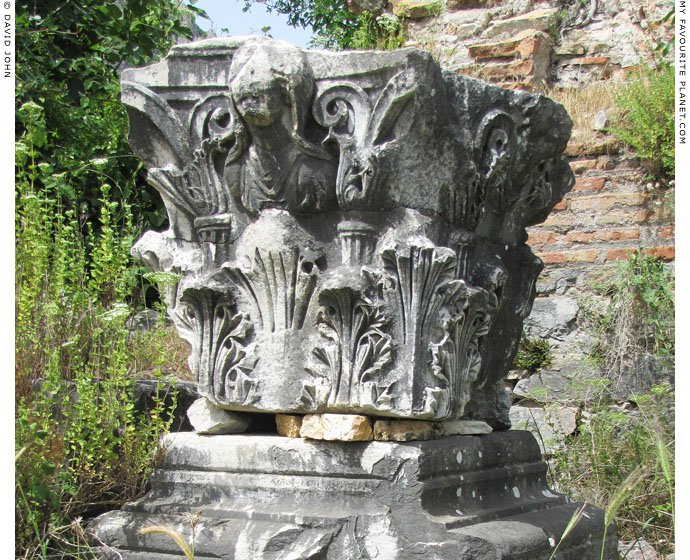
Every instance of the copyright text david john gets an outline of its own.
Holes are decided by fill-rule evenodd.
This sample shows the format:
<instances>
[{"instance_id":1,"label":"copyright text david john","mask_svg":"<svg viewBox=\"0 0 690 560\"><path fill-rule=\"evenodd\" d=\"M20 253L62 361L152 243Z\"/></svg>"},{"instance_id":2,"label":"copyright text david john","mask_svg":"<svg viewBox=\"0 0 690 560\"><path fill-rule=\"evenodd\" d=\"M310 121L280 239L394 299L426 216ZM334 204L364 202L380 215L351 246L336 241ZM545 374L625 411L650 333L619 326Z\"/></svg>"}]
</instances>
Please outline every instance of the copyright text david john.
<instances>
[{"instance_id":1,"label":"copyright text david john","mask_svg":"<svg viewBox=\"0 0 690 560\"><path fill-rule=\"evenodd\" d=\"M11 2L7 1L3 1L3 47L2 56L3 78L12 78L14 74L13 70L14 62L14 51L13 47L14 43L13 38L13 15Z\"/></svg>"}]
</instances>

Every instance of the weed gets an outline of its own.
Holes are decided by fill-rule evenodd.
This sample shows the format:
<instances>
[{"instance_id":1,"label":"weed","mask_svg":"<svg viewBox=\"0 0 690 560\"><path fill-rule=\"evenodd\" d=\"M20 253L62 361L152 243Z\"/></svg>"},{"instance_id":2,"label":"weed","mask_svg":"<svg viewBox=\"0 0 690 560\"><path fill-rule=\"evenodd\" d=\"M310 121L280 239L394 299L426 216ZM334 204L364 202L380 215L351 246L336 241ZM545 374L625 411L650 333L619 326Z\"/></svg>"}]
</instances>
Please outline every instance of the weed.
<instances>
[{"instance_id":1,"label":"weed","mask_svg":"<svg viewBox=\"0 0 690 560\"><path fill-rule=\"evenodd\" d=\"M661 552L671 552L674 531L673 474L674 457L667 442L673 440L674 428L672 418L674 395L670 385L654 386L649 393L631 396L631 400L636 403L637 409L625 413L612 404L610 388L603 388L586 404L577 435L565 441L565 446L556 450L550 463L550 474L553 486L579 500L585 501L605 510L607 527L614 518L618 524L619 539L628 542L643 536ZM644 475L646 482L643 486L634 482ZM632 473L626 481L625 473Z\"/></svg>"},{"instance_id":2,"label":"weed","mask_svg":"<svg viewBox=\"0 0 690 560\"><path fill-rule=\"evenodd\" d=\"M634 74L616 94L616 102L620 109L611 131L621 140L635 150L650 178L654 180L668 180L674 176L675 164L674 112L675 108L675 78L674 69L670 64L660 63L658 67L645 67Z\"/></svg>"},{"instance_id":3,"label":"weed","mask_svg":"<svg viewBox=\"0 0 690 560\"><path fill-rule=\"evenodd\" d=\"M615 96L610 81L595 81L582 88L571 88L555 89L549 92L549 96L555 101L561 103L566 109L573 122L574 131L584 132L591 137L592 122L596 114L601 110L610 113L615 106Z\"/></svg>"},{"instance_id":4,"label":"weed","mask_svg":"<svg viewBox=\"0 0 690 560\"><path fill-rule=\"evenodd\" d=\"M46 129L42 107L32 103L20 107L26 129L19 141L22 153L17 163L15 249L16 344L15 348L16 408L16 553L26 559L79 554L85 549L82 540L66 536L75 518L93 514L139 496L146 488L147 476L162 452L158 444L159 436L168 429L171 417L160 394L148 415L136 418L132 401L133 383L130 377L131 354L127 344L126 318L129 313L126 299L134 283L134 271L129 265L129 249L136 232L132 228L129 208L110 201L112 187L106 183L100 187L100 215L95 227L82 225L78 208L66 208L55 194L65 182L65 175L55 174L51 166L42 161L37 145ZM124 215L123 231L114 226L114 215Z\"/></svg>"},{"instance_id":5,"label":"weed","mask_svg":"<svg viewBox=\"0 0 690 560\"><path fill-rule=\"evenodd\" d=\"M597 342L591 350L592 359L603 368L608 378L618 385L626 373L635 377L636 385L649 388L654 381L638 371L639 357L646 355L653 357L652 362L661 362L661 365L671 366L675 354L674 285L674 274L672 269L641 251L637 251L626 261L619 263L618 277L606 288L602 298L597 302L581 302L586 322L595 332Z\"/></svg>"},{"instance_id":6,"label":"weed","mask_svg":"<svg viewBox=\"0 0 690 560\"><path fill-rule=\"evenodd\" d=\"M368 12L363 12L358 18L359 24L353 35L352 39L348 47L354 49L369 49L392 50L401 47L405 41L405 36L402 21L395 15L388 13L384 13L378 16Z\"/></svg>"},{"instance_id":7,"label":"weed","mask_svg":"<svg viewBox=\"0 0 690 560\"><path fill-rule=\"evenodd\" d=\"M158 525L153 525L145 527L139 530L139 535L156 534L163 534L171 538L177 545L183 553L187 560L194 560L195 556L196 531L200 516L203 511L200 510L193 514L187 514L187 523L191 528L191 544L188 544L180 533L171 527Z\"/></svg>"},{"instance_id":8,"label":"weed","mask_svg":"<svg viewBox=\"0 0 690 560\"><path fill-rule=\"evenodd\" d=\"M550 345L548 340L536 338L530 339L523 333L515 360L514 359L513 368L526 369L530 373L534 373L539 370L550 365L552 358L550 354Z\"/></svg>"}]
</instances>

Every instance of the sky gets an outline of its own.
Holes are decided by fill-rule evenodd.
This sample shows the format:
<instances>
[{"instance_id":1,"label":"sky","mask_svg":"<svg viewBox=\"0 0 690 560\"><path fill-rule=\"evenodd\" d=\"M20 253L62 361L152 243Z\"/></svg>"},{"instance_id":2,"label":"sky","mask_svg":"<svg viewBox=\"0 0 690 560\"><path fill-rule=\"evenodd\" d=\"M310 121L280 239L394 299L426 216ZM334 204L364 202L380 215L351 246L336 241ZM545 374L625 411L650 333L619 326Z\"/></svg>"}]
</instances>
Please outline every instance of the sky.
<instances>
[{"instance_id":1,"label":"sky","mask_svg":"<svg viewBox=\"0 0 690 560\"><path fill-rule=\"evenodd\" d=\"M213 30L217 36L254 34L261 35L263 26L271 26L269 33L273 38L286 41L300 47L307 47L312 35L311 30L291 27L287 23L287 16L275 13L269 14L263 5L255 3L248 12L243 12L244 0L198 0L196 6L206 11L211 21L201 18L197 18L196 22L204 31ZM225 27L228 31L221 31Z\"/></svg>"}]
</instances>

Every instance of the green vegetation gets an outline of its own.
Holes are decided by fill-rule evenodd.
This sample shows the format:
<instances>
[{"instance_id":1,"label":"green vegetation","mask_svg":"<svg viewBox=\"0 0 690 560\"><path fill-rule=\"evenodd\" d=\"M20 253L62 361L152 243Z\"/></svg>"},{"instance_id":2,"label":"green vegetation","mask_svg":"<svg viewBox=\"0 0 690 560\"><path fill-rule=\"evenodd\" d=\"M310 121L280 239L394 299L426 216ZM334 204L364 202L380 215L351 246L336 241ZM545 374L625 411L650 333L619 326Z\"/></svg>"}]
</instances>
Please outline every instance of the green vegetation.
<instances>
[{"instance_id":1,"label":"green vegetation","mask_svg":"<svg viewBox=\"0 0 690 560\"><path fill-rule=\"evenodd\" d=\"M659 380L665 373L638 371L632 358L651 354L661 366L672 364L675 352L674 337L674 278L672 270L658 260L639 252L621 265L617 279L603 291L600 306L586 306L587 319L594 332L595 343L592 354L608 378L585 381L591 393L585 404L578 433L554 454L551 463L552 482L560 490L605 510L608 518L617 520L619 538L627 542L643 537L661 553L673 552L674 518L674 391L670 384ZM641 388L628 399L627 411L615 403L615 394L623 379Z\"/></svg>"},{"instance_id":2,"label":"green vegetation","mask_svg":"<svg viewBox=\"0 0 690 560\"><path fill-rule=\"evenodd\" d=\"M654 385L650 393L631 396L635 409L626 413L614 405L609 384L603 383L585 407L578 433L555 452L550 462L551 483L560 491L610 512L607 516L617 522L619 539L628 542L642 537L661 553L673 552L674 520L674 456L673 452L674 430L673 414L674 392L669 384ZM645 483L631 489L625 480L633 472L644 476Z\"/></svg>"},{"instance_id":3,"label":"green vegetation","mask_svg":"<svg viewBox=\"0 0 690 560\"><path fill-rule=\"evenodd\" d=\"M403 23L399 18L392 14L385 13L379 16L364 11L359 18L359 24L353 34L352 39L348 47L354 49L367 49L392 50L400 47L405 43Z\"/></svg>"},{"instance_id":4,"label":"green vegetation","mask_svg":"<svg viewBox=\"0 0 690 560\"><path fill-rule=\"evenodd\" d=\"M548 340L536 338L530 339L523 333L515 360L514 359L513 368L526 369L529 373L533 373L551 364L550 346Z\"/></svg>"},{"instance_id":5,"label":"green vegetation","mask_svg":"<svg viewBox=\"0 0 690 560\"><path fill-rule=\"evenodd\" d=\"M617 92L616 99L619 109L619 114L611 130L615 136L633 148L651 178L657 180L668 180L674 176L675 166L675 147L674 124L675 100L675 77L673 65L661 63L656 67L646 67L630 78Z\"/></svg>"},{"instance_id":6,"label":"green vegetation","mask_svg":"<svg viewBox=\"0 0 690 560\"><path fill-rule=\"evenodd\" d=\"M257 3L263 4L268 10L286 15L290 25L302 27L311 27L314 32L313 44L317 47L331 49L381 49L388 50L400 47L404 42L404 29L401 20L392 14L384 13L380 15L357 9L345 0L245 0L245 9L249 9L252 4Z\"/></svg>"},{"instance_id":7,"label":"green vegetation","mask_svg":"<svg viewBox=\"0 0 690 560\"><path fill-rule=\"evenodd\" d=\"M582 302L591 329L595 331L596 342L591 351L591 357L597 365L604 369L610 379L615 380L630 368L633 358L643 355L654 355L661 363L672 364L675 354L675 286L673 269L657 259L638 251L627 260L619 264L619 273L615 282L608 286L599 288L603 298L596 302Z\"/></svg>"},{"instance_id":8,"label":"green vegetation","mask_svg":"<svg viewBox=\"0 0 690 560\"><path fill-rule=\"evenodd\" d=\"M31 101L43 109L43 120L30 123L35 163L45 165L42 177L61 176L54 193L66 207L72 208L81 226L88 221L95 225L100 214L100 185L107 182L112 186L112 199L125 202L131 207L135 224L157 228L164 225L166 216L160 199L146 183L142 166L130 151L126 141L127 124L126 111L119 101L119 73L125 66L140 66L151 62L153 58L165 53L178 38L191 38L193 15L206 15L193 5L186 5L178 0L137 0L125 2L96 0L31 2L24 0L16 4L16 54L17 58L16 109ZM28 132L25 112L17 111L17 138ZM114 219L119 224L124 222L124 206L120 206Z\"/></svg>"},{"instance_id":9,"label":"green vegetation","mask_svg":"<svg viewBox=\"0 0 690 560\"><path fill-rule=\"evenodd\" d=\"M136 415L133 402L133 366L150 368L150 375L159 377L167 342L166 334L140 335L136 349L128 340L127 316L144 302L141 271L130 262L129 249L144 227L163 227L166 217L157 195L145 184L141 166L126 145L127 116L119 100L119 70L125 65L141 65L166 52L176 36L191 36L190 17L199 10L176 1L133 0L126 3L87 0L82 2L21 2L16 6L17 74L16 102L15 271L16 333L15 360L16 430L15 435L16 497L15 556L25 559L90 558L89 546L80 520L138 497L146 488L148 475L161 456L159 438L171 425L170 400L158 393L152 410Z\"/></svg>"}]
</instances>

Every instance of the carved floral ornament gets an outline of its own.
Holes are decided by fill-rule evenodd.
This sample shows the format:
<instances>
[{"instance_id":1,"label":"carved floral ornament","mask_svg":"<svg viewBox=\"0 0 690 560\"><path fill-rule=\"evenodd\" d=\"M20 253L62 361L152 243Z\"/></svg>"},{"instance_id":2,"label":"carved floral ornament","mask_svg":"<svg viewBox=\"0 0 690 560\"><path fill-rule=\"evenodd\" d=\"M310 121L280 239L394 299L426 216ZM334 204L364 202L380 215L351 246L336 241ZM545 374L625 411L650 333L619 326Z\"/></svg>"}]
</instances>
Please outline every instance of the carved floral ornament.
<instances>
[{"instance_id":1,"label":"carved floral ornament","mask_svg":"<svg viewBox=\"0 0 690 560\"><path fill-rule=\"evenodd\" d=\"M334 53L305 51L267 38L226 38L175 47L166 59L148 68L127 70L123 75L122 98L130 113L130 144L148 167L150 180L165 201L171 228L163 233L148 232L132 250L151 267L179 275L179 283L167 293L169 310L180 332L192 345L190 364L198 376L200 391L215 404L229 409L272 411L356 411L385 416L445 419L487 415L496 386L512 360L540 266L524 243L524 227L542 220L574 182L562 153L569 135L569 120L562 107L544 98L492 87L478 81L442 72L426 53L409 48L387 53Z\"/></svg>"}]
</instances>

